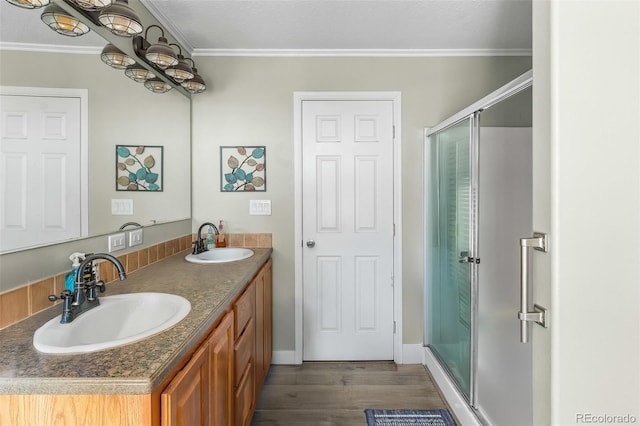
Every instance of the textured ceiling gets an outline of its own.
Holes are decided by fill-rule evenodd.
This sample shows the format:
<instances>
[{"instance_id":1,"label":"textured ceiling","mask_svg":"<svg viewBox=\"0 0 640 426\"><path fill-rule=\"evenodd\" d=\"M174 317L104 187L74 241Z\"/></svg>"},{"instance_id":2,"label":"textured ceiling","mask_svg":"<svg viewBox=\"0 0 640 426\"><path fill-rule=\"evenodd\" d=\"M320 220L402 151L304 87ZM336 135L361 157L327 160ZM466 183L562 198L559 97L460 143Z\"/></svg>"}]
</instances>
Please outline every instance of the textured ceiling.
<instances>
[{"instance_id":1,"label":"textured ceiling","mask_svg":"<svg viewBox=\"0 0 640 426\"><path fill-rule=\"evenodd\" d=\"M386 53L395 51L416 54L440 52L517 54L531 51L531 0L250 0L141 0L159 20L193 54L237 54L282 53L342 52L354 53L372 51ZM85 46L103 46L104 42L96 35L63 40L41 23L37 11L21 10L2 0L0 8L0 41L4 43L54 43Z\"/></svg>"}]
</instances>

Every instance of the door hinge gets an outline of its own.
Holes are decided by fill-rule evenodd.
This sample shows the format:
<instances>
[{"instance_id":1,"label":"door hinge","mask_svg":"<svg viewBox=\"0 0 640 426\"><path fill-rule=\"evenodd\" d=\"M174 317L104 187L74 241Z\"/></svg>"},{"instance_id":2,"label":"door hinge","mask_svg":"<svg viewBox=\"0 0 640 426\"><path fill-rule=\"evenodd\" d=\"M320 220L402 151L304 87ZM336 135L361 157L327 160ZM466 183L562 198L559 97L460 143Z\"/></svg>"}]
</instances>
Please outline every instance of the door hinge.
<instances>
[{"instance_id":1,"label":"door hinge","mask_svg":"<svg viewBox=\"0 0 640 426\"><path fill-rule=\"evenodd\" d=\"M396 235L396 226L394 222L393 227L393 237L397 236Z\"/></svg>"},{"instance_id":2,"label":"door hinge","mask_svg":"<svg viewBox=\"0 0 640 426\"><path fill-rule=\"evenodd\" d=\"M393 125L392 128L392 137L395 141L396 132L395 125Z\"/></svg>"},{"instance_id":3,"label":"door hinge","mask_svg":"<svg viewBox=\"0 0 640 426\"><path fill-rule=\"evenodd\" d=\"M393 334L396 334L396 321L393 321Z\"/></svg>"}]
</instances>

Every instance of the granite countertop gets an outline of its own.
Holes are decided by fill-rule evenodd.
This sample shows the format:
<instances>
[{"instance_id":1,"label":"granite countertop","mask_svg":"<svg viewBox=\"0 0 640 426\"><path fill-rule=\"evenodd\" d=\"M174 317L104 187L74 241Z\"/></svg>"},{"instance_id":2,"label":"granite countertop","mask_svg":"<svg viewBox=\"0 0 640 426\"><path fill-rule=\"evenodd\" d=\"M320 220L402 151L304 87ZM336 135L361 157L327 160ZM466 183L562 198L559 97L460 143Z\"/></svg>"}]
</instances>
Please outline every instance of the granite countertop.
<instances>
[{"instance_id":1,"label":"granite countertop","mask_svg":"<svg viewBox=\"0 0 640 426\"><path fill-rule=\"evenodd\" d=\"M34 348L32 340L35 330L49 320L61 314L62 307L57 305L0 331L0 394L150 394L168 375L216 321L271 255L272 249L253 249L255 255L244 260L218 264L200 265L189 263L184 258L190 251L181 252L130 274L125 281L108 283L105 296L138 292L164 292L183 296L191 302L191 311L180 323L161 333L143 340L111 349L82 354L68 355L55 355L40 353ZM100 324L94 324L98 333Z\"/></svg>"}]
</instances>

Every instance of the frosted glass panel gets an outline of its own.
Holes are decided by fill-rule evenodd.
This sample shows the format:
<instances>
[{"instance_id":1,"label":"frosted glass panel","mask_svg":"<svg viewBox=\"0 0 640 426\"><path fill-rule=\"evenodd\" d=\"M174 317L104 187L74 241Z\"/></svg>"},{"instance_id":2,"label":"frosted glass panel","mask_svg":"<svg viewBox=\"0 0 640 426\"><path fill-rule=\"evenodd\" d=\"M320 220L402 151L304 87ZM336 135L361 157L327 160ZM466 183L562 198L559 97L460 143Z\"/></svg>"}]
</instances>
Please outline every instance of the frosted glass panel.
<instances>
[{"instance_id":1,"label":"frosted glass panel","mask_svg":"<svg viewBox=\"0 0 640 426\"><path fill-rule=\"evenodd\" d=\"M429 326L427 340L431 348L441 359L457 382L461 390L468 396L470 388L470 331L471 327L470 306L470 284L469 265L463 261L469 254L470 233L470 119L430 136L428 145L430 160L428 167L429 180L428 225L428 280L429 290L427 300Z\"/></svg>"}]
</instances>

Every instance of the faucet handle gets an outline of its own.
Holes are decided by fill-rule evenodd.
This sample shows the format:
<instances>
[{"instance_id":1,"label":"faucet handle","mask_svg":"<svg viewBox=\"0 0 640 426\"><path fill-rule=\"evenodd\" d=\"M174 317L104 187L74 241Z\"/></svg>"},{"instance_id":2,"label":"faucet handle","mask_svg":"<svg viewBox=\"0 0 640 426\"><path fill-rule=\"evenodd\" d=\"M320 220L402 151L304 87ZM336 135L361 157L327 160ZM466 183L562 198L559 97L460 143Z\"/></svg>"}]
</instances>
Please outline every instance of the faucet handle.
<instances>
[{"instance_id":1,"label":"faucet handle","mask_svg":"<svg viewBox=\"0 0 640 426\"><path fill-rule=\"evenodd\" d=\"M53 294L48 296L48 300L51 302L54 302L58 300L58 299L63 300L72 297L72 293L68 290L63 290L60 295L59 297Z\"/></svg>"}]
</instances>

